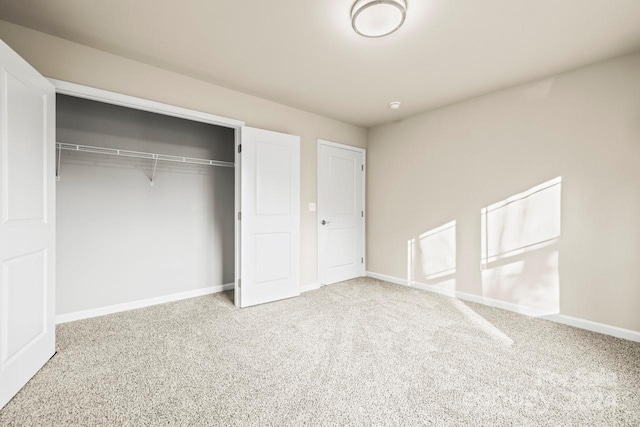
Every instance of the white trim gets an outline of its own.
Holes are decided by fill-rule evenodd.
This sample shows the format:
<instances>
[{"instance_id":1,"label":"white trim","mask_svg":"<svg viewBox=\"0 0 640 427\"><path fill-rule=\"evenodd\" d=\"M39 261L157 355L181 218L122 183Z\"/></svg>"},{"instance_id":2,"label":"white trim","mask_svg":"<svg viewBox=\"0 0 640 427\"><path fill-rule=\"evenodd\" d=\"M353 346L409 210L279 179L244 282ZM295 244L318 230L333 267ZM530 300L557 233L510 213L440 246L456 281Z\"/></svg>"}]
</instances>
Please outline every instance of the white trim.
<instances>
[{"instance_id":1,"label":"white trim","mask_svg":"<svg viewBox=\"0 0 640 427\"><path fill-rule=\"evenodd\" d=\"M640 332L608 325L583 319L561 314L556 314L548 316L544 316L541 318L548 320L582 329L600 333L636 342L640 342Z\"/></svg>"},{"instance_id":2,"label":"white trim","mask_svg":"<svg viewBox=\"0 0 640 427\"><path fill-rule=\"evenodd\" d=\"M364 148L344 144L330 141L322 139L317 139L318 145L330 146L330 147L343 149L356 152L362 153L366 153L366 149Z\"/></svg>"},{"instance_id":3,"label":"white trim","mask_svg":"<svg viewBox=\"0 0 640 427\"><path fill-rule=\"evenodd\" d=\"M368 272L365 272L365 276L392 283L405 286L410 286L410 285L406 279L402 279L395 277L382 274L373 272L366 271Z\"/></svg>"},{"instance_id":4,"label":"white trim","mask_svg":"<svg viewBox=\"0 0 640 427\"><path fill-rule=\"evenodd\" d=\"M640 332L626 329L569 316L558 313L548 314L536 309L494 299L455 290L442 288L413 281L409 283L406 279L402 279L395 277L373 272L367 272L365 276L404 286L408 286L458 299L465 300L519 313L524 315L537 317L559 323L632 341L636 342L640 342Z\"/></svg>"},{"instance_id":5,"label":"white trim","mask_svg":"<svg viewBox=\"0 0 640 427\"><path fill-rule=\"evenodd\" d=\"M242 141L242 127L235 130L234 154L235 163L234 190L234 240L235 250L234 257L235 263L234 267L235 271L234 294L234 305L239 308L241 307L241 294L240 290L241 278L242 249L241 245L242 239L242 225L239 218L242 208L242 157L239 151Z\"/></svg>"},{"instance_id":6,"label":"white trim","mask_svg":"<svg viewBox=\"0 0 640 427\"><path fill-rule=\"evenodd\" d=\"M60 324L77 320L86 319L115 313L142 308L155 305L192 298L234 289L234 282L229 284L219 285L166 295L157 297L113 305L75 312L57 315L56 318L56 324Z\"/></svg>"},{"instance_id":7,"label":"white trim","mask_svg":"<svg viewBox=\"0 0 640 427\"><path fill-rule=\"evenodd\" d=\"M87 99L126 107L180 118L223 126L237 129L245 125L244 121L228 118L207 113L131 96L59 80L53 79L48 79L55 87L57 93L74 96Z\"/></svg>"},{"instance_id":8,"label":"white trim","mask_svg":"<svg viewBox=\"0 0 640 427\"><path fill-rule=\"evenodd\" d=\"M529 316L536 317L547 316L553 314L542 310L513 303L503 301L492 298L480 296L469 293L426 284L420 282L412 281L410 286L419 289L455 298L472 302L506 310Z\"/></svg>"},{"instance_id":9,"label":"white trim","mask_svg":"<svg viewBox=\"0 0 640 427\"><path fill-rule=\"evenodd\" d=\"M511 311L530 316L547 316L551 314L534 308L526 307L516 304L476 295L451 289L444 288L415 281L408 282L407 280L371 272L366 272L367 277L370 277L400 285L412 287L450 297L469 301L502 309Z\"/></svg>"},{"instance_id":10,"label":"white trim","mask_svg":"<svg viewBox=\"0 0 640 427\"><path fill-rule=\"evenodd\" d=\"M317 280L318 286L321 286L320 237L320 227L318 227L318 221L320 186L320 146L327 146L362 153L363 174L362 187L362 207L364 214L363 234L362 238L363 250L362 256L364 261L362 265L360 278L366 276L367 257L366 250L366 226L367 218L366 195L366 179L367 175L366 148L362 148L317 138L317 151L316 149L317 160L316 164L317 170L316 174L317 182L316 206L317 244Z\"/></svg>"},{"instance_id":11,"label":"white trim","mask_svg":"<svg viewBox=\"0 0 640 427\"><path fill-rule=\"evenodd\" d=\"M319 289L321 287L317 284L319 283L314 283L310 284L302 285L300 288L300 293L302 293Z\"/></svg>"}]
</instances>

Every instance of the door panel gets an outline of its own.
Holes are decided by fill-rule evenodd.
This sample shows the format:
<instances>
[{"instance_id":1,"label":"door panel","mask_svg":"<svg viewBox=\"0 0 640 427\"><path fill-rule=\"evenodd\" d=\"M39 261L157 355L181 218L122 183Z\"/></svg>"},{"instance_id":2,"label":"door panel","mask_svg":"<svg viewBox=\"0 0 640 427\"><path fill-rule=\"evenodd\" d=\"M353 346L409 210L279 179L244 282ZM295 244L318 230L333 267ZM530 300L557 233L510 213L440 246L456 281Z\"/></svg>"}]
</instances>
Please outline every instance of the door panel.
<instances>
[{"instance_id":1,"label":"door panel","mask_svg":"<svg viewBox=\"0 0 640 427\"><path fill-rule=\"evenodd\" d=\"M326 214L333 215L354 216L356 212L356 174L361 172L357 171L358 165L355 158L344 158L340 156L344 153L333 154L329 153L325 158L329 164L329 174L330 188L329 195L330 201Z\"/></svg>"},{"instance_id":2,"label":"door panel","mask_svg":"<svg viewBox=\"0 0 640 427\"><path fill-rule=\"evenodd\" d=\"M356 227L350 226L344 228L330 227L327 227L328 241L331 242L340 242L340 244L335 244L329 254L329 267L333 269L356 265L359 264L359 260L357 250L357 232Z\"/></svg>"},{"instance_id":3,"label":"door panel","mask_svg":"<svg viewBox=\"0 0 640 427\"><path fill-rule=\"evenodd\" d=\"M241 172L241 266L240 287L236 291L240 296L239 307L245 307L299 295L300 279L299 214L300 137L258 129L245 127L242 131Z\"/></svg>"},{"instance_id":4,"label":"door panel","mask_svg":"<svg viewBox=\"0 0 640 427\"><path fill-rule=\"evenodd\" d=\"M319 193L318 197L319 241L319 260L320 282L324 285L363 276L364 248L363 165L363 153L359 151L327 145L321 142L319 148Z\"/></svg>"},{"instance_id":5,"label":"door panel","mask_svg":"<svg viewBox=\"0 0 640 427\"><path fill-rule=\"evenodd\" d=\"M4 190L6 221L19 220L30 220L43 221L44 215L45 197L46 193L44 177L44 161L43 157L46 147L41 146L47 142L43 140L46 110L43 106L42 94L27 84L22 82L9 72L5 70L6 105L10 111L5 111L5 118L7 125L7 136L4 147L6 154L4 176ZM10 187L10 182L20 182L20 190ZM40 144L24 144L23 141L36 141ZM23 120L29 116L32 120Z\"/></svg>"},{"instance_id":6,"label":"door panel","mask_svg":"<svg viewBox=\"0 0 640 427\"><path fill-rule=\"evenodd\" d=\"M258 141L256 146L256 215L289 215L291 206L291 160L289 154L290 147L287 146Z\"/></svg>"},{"instance_id":7,"label":"door panel","mask_svg":"<svg viewBox=\"0 0 640 427\"><path fill-rule=\"evenodd\" d=\"M44 319L46 296L46 251L40 251L35 253L23 255L4 262L2 268L2 294L6 299L7 308L6 317L7 330L6 345L2 354L2 362L5 363L26 348L43 334L46 330ZM20 327L11 327L15 325L20 325Z\"/></svg>"},{"instance_id":8,"label":"door panel","mask_svg":"<svg viewBox=\"0 0 640 427\"><path fill-rule=\"evenodd\" d=\"M291 233L283 232L276 232L272 233L263 233L255 235L256 270L255 275L255 283L260 284L290 279L291 265L291 260L290 256L291 248ZM272 256L273 253L282 255L277 257Z\"/></svg>"},{"instance_id":9,"label":"door panel","mask_svg":"<svg viewBox=\"0 0 640 427\"><path fill-rule=\"evenodd\" d=\"M0 406L4 406L44 364L55 353L55 327L54 322L55 282L55 204L54 170L55 154L55 92L53 86L5 44L0 41L0 146L0 209L3 213L0 228Z\"/></svg>"}]
</instances>

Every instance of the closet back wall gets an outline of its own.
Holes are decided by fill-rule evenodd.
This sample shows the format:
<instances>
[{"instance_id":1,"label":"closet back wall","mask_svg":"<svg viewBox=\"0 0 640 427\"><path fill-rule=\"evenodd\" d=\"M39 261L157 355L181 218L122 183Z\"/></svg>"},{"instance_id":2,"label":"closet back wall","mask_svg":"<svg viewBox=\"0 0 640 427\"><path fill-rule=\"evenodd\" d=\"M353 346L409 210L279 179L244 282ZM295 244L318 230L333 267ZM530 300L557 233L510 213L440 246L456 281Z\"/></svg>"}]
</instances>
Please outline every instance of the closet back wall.
<instances>
[{"instance_id":1,"label":"closet back wall","mask_svg":"<svg viewBox=\"0 0 640 427\"><path fill-rule=\"evenodd\" d=\"M58 315L231 283L234 279L234 169L230 168L158 162L154 186L149 185L154 163L150 160L62 151L60 180L57 184L57 310ZM234 162L234 131L230 129L62 95L57 95L57 141L68 143L227 161Z\"/></svg>"}]
</instances>

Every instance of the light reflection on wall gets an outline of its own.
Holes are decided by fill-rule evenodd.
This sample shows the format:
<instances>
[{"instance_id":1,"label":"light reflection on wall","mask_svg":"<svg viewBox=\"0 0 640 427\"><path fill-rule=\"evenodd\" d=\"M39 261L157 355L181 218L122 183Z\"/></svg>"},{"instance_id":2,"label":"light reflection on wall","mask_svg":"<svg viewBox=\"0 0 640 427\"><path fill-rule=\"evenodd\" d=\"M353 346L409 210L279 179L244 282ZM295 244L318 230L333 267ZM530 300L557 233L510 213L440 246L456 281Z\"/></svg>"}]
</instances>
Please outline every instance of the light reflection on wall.
<instances>
[{"instance_id":1,"label":"light reflection on wall","mask_svg":"<svg viewBox=\"0 0 640 427\"><path fill-rule=\"evenodd\" d=\"M481 209L481 260L483 296L534 308L545 314L559 312L558 244L561 233L561 191L562 181L559 177Z\"/></svg>"},{"instance_id":2,"label":"light reflection on wall","mask_svg":"<svg viewBox=\"0 0 640 427\"><path fill-rule=\"evenodd\" d=\"M449 288L455 288L455 281L453 277L456 271L456 221L452 221L421 234L416 238L408 240L408 268L407 274L409 282L416 281L421 283L432 284L437 283L442 286ZM451 283L443 283L448 280Z\"/></svg>"}]
</instances>

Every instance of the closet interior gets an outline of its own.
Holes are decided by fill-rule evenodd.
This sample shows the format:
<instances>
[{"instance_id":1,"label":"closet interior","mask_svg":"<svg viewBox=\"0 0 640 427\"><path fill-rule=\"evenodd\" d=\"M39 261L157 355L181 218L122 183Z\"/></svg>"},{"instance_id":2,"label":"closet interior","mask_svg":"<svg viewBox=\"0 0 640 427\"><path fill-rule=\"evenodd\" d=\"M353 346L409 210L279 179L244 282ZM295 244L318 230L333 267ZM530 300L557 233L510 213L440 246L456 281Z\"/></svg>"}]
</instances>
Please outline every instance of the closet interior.
<instances>
[{"instance_id":1,"label":"closet interior","mask_svg":"<svg viewBox=\"0 0 640 427\"><path fill-rule=\"evenodd\" d=\"M57 251L56 315L60 315L230 284L234 282L234 129L65 95L58 94L56 103Z\"/></svg>"}]
</instances>

